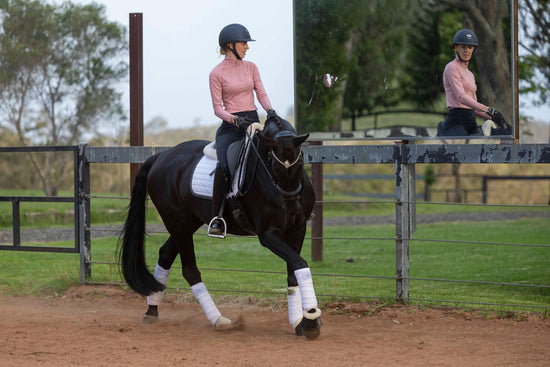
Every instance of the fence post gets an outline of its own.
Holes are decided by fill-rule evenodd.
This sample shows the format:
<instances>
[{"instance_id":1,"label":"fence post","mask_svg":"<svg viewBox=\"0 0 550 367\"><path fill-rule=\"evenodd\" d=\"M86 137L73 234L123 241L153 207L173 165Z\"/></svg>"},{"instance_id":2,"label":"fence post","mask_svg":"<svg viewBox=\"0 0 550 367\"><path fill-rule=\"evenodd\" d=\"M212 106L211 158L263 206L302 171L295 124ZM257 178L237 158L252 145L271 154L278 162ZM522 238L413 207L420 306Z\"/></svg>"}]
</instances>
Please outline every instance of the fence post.
<instances>
[{"instance_id":1,"label":"fence post","mask_svg":"<svg viewBox=\"0 0 550 367\"><path fill-rule=\"evenodd\" d=\"M408 156L404 152L408 143L406 140L395 143L396 186L396 299L399 301L408 302L409 298L409 240L416 230L416 205L415 164L404 162L403 157Z\"/></svg>"},{"instance_id":2,"label":"fence post","mask_svg":"<svg viewBox=\"0 0 550 367\"><path fill-rule=\"evenodd\" d=\"M129 13L130 31L129 48L130 54L129 64L130 78L129 82L130 86L130 146L143 146L144 141L143 112L143 13ZM134 181L141 164L137 163L130 163L130 193L133 189Z\"/></svg>"},{"instance_id":3,"label":"fence post","mask_svg":"<svg viewBox=\"0 0 550 367\"><path fill-rule=\"evenodd\" d=\"M91 224L90 201L90 167L89 163L86 159L85 154L86 145L81 143L78 147L77 159L74 161L77 168L77 185L75 185L77 189L76 195L78 199L78 209L75 213L78 228L77 233L77 239L79 247L80 259L80 280L81 284L85 284L85 282L91 278L91 239L90 230Z\"/></svg>"},{"instance_id":4,"label":"fence post","mask_svg":"<svg viewBox=\"0 0 550 367\"><path fill-rule=\"evenodd\" d=\"M315 195L315 203L313 211L314 217L311 224L312 243L311 246L312 261L319 262L323 260L323 182L323 163L313 163L312 166L311 176L312 184ZM308 144L315 145L322 145L322 141L313 141Z\"/></svg>"}]
</instances>

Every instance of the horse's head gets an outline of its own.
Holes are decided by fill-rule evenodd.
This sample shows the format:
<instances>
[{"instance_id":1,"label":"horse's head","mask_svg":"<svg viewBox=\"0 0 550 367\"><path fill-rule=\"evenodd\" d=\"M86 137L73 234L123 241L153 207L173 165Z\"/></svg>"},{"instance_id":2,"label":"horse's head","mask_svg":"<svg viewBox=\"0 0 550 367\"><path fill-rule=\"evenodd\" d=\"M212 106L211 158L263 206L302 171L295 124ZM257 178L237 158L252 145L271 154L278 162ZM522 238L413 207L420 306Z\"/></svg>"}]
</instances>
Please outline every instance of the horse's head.
<instances>
[{"instance_id":1,"label":"horse's head","mask_svg":"<svg viewBox=\"0 0 550 367\"><path fill-rule=\"evenodd\" d=\"M285 201L285 205L290 212L298 211L297 200L299 199L302 186L303 157L302 156L301 146L309 136L309 134L297 136L296 131L292 125L287 121L277 116L273 116L266 120L263 132L259 135L264 146L270 151L271 157L271 166L276 187ZM291 201L295 205L290 205Z\"/></svg>"}]
</instances>

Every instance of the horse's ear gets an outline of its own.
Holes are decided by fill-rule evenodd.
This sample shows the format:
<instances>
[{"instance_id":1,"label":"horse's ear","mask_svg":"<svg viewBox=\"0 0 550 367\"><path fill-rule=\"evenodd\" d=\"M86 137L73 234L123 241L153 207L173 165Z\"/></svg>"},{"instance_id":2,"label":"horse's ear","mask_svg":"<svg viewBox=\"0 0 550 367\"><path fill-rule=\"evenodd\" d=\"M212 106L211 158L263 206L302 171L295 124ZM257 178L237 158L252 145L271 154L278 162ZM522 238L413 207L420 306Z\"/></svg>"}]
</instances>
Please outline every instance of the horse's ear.
<instances>
[{"instance_id":1,"label":"horse's ear","mask_svg":"<svg viewBox=\"0 0 550 367\"><path fill-rule=\"evenodd\" d=\"M293 138L294 145L296 146L296 147L300 145L309 137L309 133L307 133Z\"/></svg>"},{"instance_id":2,"label":"horse's ear","mask_svg":"<svg viewBox=\"0 0 550 367\"><path fill-rule=\"evenodd\" d=\"M267 147L272 148L276 146L276 143L274 139L267 137L263 134L258 134L259 137L263 144Z\"/></svg>"}]
</instances>

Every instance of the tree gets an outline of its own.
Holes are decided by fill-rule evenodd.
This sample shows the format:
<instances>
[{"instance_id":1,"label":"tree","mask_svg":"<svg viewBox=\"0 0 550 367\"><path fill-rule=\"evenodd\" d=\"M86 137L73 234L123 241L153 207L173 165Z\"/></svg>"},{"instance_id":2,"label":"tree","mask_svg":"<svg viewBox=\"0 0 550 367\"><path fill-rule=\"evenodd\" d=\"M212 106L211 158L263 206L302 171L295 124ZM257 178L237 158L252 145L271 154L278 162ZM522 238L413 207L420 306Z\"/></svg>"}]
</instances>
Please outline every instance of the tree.
<instances>
[{"instance_id":1,"label":"tree","mask_svg":"<svg viewBox=\"0 0 550 367\"><path fill-rule=\"evenodd\" d=\"M343 113L350 115L359 114L364 110L370 110L377 106L386 106L396 102L397 94L391 94L394 80L395 66L399 63L404 34L404 21L407 17L409 1L389 0L295 0L295 31L297 35L295 44L297 113L299 131L309 131L340 130L340 123Z\"/></svg>"},{"instance_id":2,"label":"tree","mask_svg":"<svg viewBox=\"0 0 550 367\"><path fill-rule=\"evenodd\" d=\"M371 112L378 107L388 107L398 103L400 95L397 91L397 77L403 61L402 55L406 37L406 26L410 11L410 1L396 0L369 1L359 4L361 8L357 12L361 15L360 20L352 32L352 60L347 71L347 81L344 99L344 115L352 117L352 126L354 126L354 116L361 116L364 111Z\"/></svg>"},{"instance_id":3,"label":"tree","mask_svg":"<svg viewBox=\"0 0 550 367\"><path fill-rule=\"evenodd\" d=\"M354 26L357 18L357 3L363 1L305 0L295 1L295 31L297 35L295 47L297 116L297 127L300 132L311 131L323 131L330 127L337 126L341 113L338 102L343 92L345 77L349 62L349 46L351 30Z\"/></svg>"},{"instance_id":4,"label":"tree","mask_svg":"<svg viewBox=\"0 0 550 367\"><path fill-rule=\"evenodd\" d=\"M403 66L405 72L401 77L401 85L402 95L405 100L411 101L417 106L421 108L428 108L433 107L435 103L444 92L442 76L446 62L442 55L440 33L440 26L442 14L438 12L427 11L421 8L418 8L414 10L414 15L410 28L407 33L406 57L407 62Z\"/></svg>"},{"instance_id":5,"label":"tree","mask_svg":"<svg viewBox=\"0 0 550 367\"><path fill-rule=\"evenodd\" d=\"M41 0L5 0L0 2L0 124L10 128L17 134L20 145L73 145L79 143L85 134L94 131L101 121L124 118L121 101L121 94L112 86L126 76L127 65L123 58L127 45L125 28L106 19L104 6L94 3L90 5L77 5L67 2L57 6L47 4ZM72 157L65 155L43 153L39 156L31 154L30 159L40 178L44 192L48 195L55 195L68 167L68 162Z\"/></svg>"},{"instance_id":6,"label":"tree","mask_svg":"<svg viewBox=\"0 0 550 367\"><path fill-rule=\"evenodd\" d=\"M518 5L519 7L519 26L522 32L522 36L519 40L519 46L529 54L520 56L520 65L519 76L521 81L520 90L521 93L534 93L537 97L535 105L546 104L548 101L550 90L550 1L546 0L520 0Z\"/></svg>"}]
</instances>

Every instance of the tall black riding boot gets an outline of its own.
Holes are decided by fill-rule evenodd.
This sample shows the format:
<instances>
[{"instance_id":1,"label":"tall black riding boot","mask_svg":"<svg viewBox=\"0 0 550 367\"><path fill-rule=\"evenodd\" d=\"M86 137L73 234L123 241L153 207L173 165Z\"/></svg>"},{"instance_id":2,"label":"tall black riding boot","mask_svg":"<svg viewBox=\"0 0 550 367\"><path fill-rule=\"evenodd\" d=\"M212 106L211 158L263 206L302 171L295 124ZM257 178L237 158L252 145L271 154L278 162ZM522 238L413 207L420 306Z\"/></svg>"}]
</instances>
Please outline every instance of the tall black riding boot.
<instances>
[{"instance_id":1,"label":"tall black riding boot","mask_svg":"<svg viewBox=\"0 0 550 367\"><path fill-rule=\"evenodd\" d=\"M216 169L214 180L212 204L212 213L213 219L210 221L208 229L208 236L221 238L225 238L226 230L226 225L225 221L222 217L224 209L225 201L229 188L230 183L228 174L222 171L218 165Z\"/></svg>"}]
</instances>

